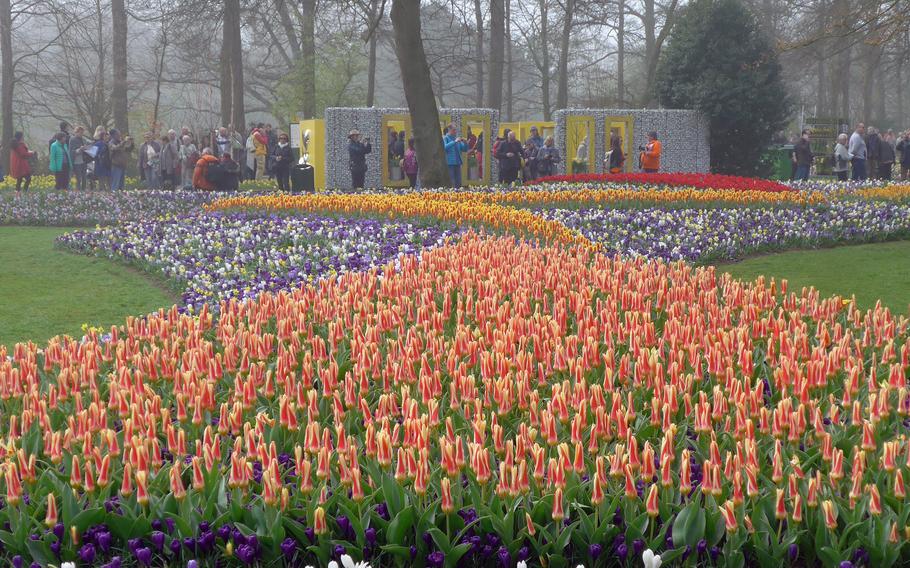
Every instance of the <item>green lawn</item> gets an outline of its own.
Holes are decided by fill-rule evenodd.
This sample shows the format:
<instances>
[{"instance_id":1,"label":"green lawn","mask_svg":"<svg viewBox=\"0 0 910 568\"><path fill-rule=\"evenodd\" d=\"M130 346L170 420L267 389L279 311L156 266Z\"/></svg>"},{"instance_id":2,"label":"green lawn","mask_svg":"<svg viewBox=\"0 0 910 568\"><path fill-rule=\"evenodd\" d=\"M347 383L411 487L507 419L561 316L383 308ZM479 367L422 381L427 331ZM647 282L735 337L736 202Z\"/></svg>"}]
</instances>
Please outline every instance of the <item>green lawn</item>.
<instances>
[{"instance_id":1,"label":"green lawn","mask_svg":"<svg viewBox=\"0 0 910 568\"><path fill-rule=\"evenodd\" d=\"M770 277L785 278L789 281L789 290L798 292L803 286L814 286L823 295L839 294L848 297L855 294L859 307L870 308L879 299L895 313L906 313L910 302L910 240L807 251L796 251L751 258L739 263L718 266L718 270L726 271L738 278L752 280L763 274Z\"/></svg>"},{"instance_id":2,"label":"green lawn","mask_svg":"<svg viewBox=\"0 0 910 568\"><path fill-rule=\"evenodd\" d=\"M27 227L0 227L0 334L0 344L9 346L18 341L33 340L40 343L58 334L67 334L81 338L83 324L108 327L116 323L123 323L127 315L141 315L175 304L176 296L155 281L137 272L108 260L78 255L54 248L54 239L70 229Z\"/></svg>"}]
</instances>

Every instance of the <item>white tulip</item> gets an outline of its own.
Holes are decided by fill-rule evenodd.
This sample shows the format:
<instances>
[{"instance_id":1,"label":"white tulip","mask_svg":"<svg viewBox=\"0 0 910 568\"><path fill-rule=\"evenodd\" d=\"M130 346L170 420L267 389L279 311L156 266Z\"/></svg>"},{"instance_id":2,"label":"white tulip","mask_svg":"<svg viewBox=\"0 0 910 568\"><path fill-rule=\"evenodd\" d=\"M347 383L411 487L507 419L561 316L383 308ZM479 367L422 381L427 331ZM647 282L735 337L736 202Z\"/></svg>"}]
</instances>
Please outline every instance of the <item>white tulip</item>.
<instances>
[{"instance_id":1,"label":"white tulip","mask_svg":"<svg viewBox=\"0 0 910 568\"><path fill-rule=\"evenodd\" d=\"M656 555L651 549L646 549L642 554L642 560L645 568L660 568L662 561L660 555Z\"/></svg>"},{"instance_id":2,"label":"white tulip","mask_svg":"<svg viewBox=\"0 0 910 568\"><path fill-rule=\"evenodd\" d=\"M76 568L76 564L73 562L63 562L60 567L61 568Z\"/></svg>"}]
</instances>

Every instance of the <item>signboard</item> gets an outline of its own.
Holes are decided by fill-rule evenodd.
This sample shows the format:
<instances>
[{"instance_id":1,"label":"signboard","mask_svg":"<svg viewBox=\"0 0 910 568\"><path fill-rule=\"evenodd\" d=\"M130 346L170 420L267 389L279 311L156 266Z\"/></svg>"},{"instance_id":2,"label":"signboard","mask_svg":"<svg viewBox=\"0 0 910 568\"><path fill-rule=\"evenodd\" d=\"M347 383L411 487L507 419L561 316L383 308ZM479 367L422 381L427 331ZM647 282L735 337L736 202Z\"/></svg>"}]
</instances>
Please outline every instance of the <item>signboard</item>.
<instances>
[{"instance_id":1,"label":"signboard","mask_svg":"<svg viewBox=\"0 0 910 568\"><path fill-rule=\"evenodd\" d=\"M832 175L830 159L833 154L835 142L839 134L848 132L849 125L846 119L829 117L813 117L805 119L803 129L810 129L810 146L815 157L816 169L816 175Z\"/></svg>"}]
</instances>

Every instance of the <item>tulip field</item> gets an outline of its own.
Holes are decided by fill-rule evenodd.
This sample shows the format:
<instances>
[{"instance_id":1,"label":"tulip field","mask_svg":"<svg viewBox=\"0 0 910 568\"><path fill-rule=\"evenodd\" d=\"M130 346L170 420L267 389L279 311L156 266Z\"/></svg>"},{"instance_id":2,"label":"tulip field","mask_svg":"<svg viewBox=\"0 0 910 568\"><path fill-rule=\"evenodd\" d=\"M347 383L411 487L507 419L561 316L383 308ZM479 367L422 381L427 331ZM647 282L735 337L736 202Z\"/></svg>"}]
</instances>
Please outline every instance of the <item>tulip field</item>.
<instances>
[{"instance_id":1,"label":"tulip field","mask_svg":"<svg viewBox=\"0 0 910 568\"><path fill-rule=\"evenodd\" d=\"M904 477L910 474L910 319L879 305L863 311L851 300L769 278L743 283L709 264L777 250L902 239L910 237L910 185L788 185L737 178L663 175L658 177L561 179L517 189L298 195L128 191L115 194L34 192L18 200L0 192L0 224L79 226L56 243L64 251L108 258L168 279L181 290L182 302L79 337L0 346L0 559L13 566L200 567L258 566L527 567L792 566L881 567L910 565L910 511Z\"/></svg>"}]
</instances>

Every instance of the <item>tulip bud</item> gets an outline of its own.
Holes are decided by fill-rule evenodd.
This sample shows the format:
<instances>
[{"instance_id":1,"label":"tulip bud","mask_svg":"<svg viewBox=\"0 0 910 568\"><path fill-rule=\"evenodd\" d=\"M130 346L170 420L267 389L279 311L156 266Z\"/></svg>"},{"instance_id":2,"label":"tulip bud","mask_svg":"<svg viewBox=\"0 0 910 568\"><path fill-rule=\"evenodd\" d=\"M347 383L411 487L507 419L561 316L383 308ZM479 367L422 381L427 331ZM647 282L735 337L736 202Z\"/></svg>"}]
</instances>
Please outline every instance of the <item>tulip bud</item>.
<instances>
[{"instance_id":1,"label":"tulip bud","mask_svg":"<svg viewBox=\"0 0 910 568\"><path fill-rule=\"evenodd\" d=\"M48 528L52 528L58 523L58 514L55 494L49 492L47 500L47 509L45 523Z\"/></svg>"},{"instance_id":2,"label":"tulip bud","mask_svg":"<svg viewBox=\"0 0 910 568\"><path fill-rule=\"evenodd\" d=\"M659 515L659 501L658 488L656 484L652 484L647 497L646 506L646 511L649 516L653 518Z\"/></svg>"},{"instance_id":3,"label":"tulip bud","mask_svg":"<svg viewBox=\"0 0 910 568\"><path fill-rule=\"evenodd\" d=\"M315 534L320 535L326 534L328 531L325 515L325 510L321 507L317 507L314 514L314 521L313 526Z\"/></svg>"},{"instance_id":4,"label":"tulip bud","mask_svg":"<svg viewBox=\"0 0 910 568\"><path fill-rule=\"evenodd\" d=\"M562 488L557 488L554 496L553 503L552 512L551 516L553 520L557 522L561 522L565 517L563 506L563 493Z\"/></svg>"}]
</instances>

